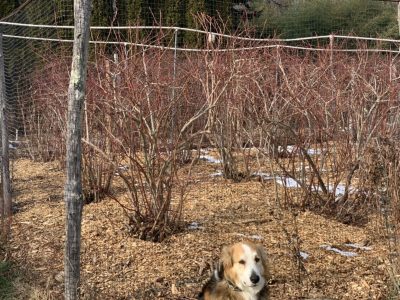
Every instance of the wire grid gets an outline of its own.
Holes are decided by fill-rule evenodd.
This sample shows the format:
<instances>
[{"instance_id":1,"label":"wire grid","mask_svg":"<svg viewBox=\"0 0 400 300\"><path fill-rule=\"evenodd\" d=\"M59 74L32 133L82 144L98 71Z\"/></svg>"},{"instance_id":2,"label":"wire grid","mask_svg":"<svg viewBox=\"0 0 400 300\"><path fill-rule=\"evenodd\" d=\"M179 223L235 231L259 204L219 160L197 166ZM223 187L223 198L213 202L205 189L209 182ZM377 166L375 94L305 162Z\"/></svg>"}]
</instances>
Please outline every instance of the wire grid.
<instances>
[{"instance_id":1,"label":"wire grid","mask_svg":"<svg viewBox=\"0 0 400 300\"><path fill-rule=\"evenodd\" d=\"M216 18L220 18L222 9L226 4L232 7L227 28L211 23L208 29L195 24L194 11L184 11L182 7L175 7L181 17L178 21L162 17L163 11L160 4L168 1L147 1L147 9L141 4L138 14L132 11L138 1L130 1L128 7L116 9L113 5L101 8L107 12L106 18L99 13L100 1L94 1L95 9L91 30L92 38L92 52L97 45L108 45L111 53L116 46L131 47L138 47L143 50L151 48L185 52L239 52L270 48L274 49L285 48L302 51L351 52L379 52L389 54L398 54L400 40L393 38L386 38L343 35L349 32L340 29L340 21L332 18L326 22L338 29L334 32L322 30L323 14L320 20L309 20L305 18L303 24L298 26L297 31L280 31L276 28L257 24L252 15L250 21L263 30L257 31L240 31L240 25L245 15L250 13L256 15L257 11L244 11L250 8L233 9L233 5L240 5L233 1L218 1L209 1L208 5L198 5L199 9ZM18 140L23 135L30 135L32 130L22 126L25 113L32 108L32 103L40 103L45 107L47 97L57 98L60 105L66 108L67 88L68 82L60 76L59 84L65 86L65 94L52 93L48 90L44 93L39 93L39 97L32 92L34 83L46 82L47 78L46 68L50 64L48 53L64 58L63 71L68 70L73 39L73 2L64 0L60 1L30 0L19 11L0 21L0 30L3 34L3 44L5 56L7 112L11 139ZM224 41L230 39L241 41L236 48L225 47ZM287 17L288 22L285 28L295 28L295 14ZM364 12L365 20L372 17L375 11L369 5ZM208 44L210 37L220 39L218 47ZM395 5L384 3L390 13L395 14ZM163 42L155 42L159 32L166 38ZM359 41L367 42L366 46L359 48ZM276 13L261 10L258 14ZM178 32L178 43L174 38L174 32ZM286 1L277 1L284 6ZM284 38L274 38L276 34ZM43 122L49 126L54 124ZM167 12L171 14L171 7ZM357 34L356 30L351 32ZM196 1L186 1L191 3Z\"/></svg>"},{"instance_id":2,"label":"wire grid","mask_svg":"<svg viewBox=\"0 0 400 300\"><path fill-rule=\"evenodd\" d=\"M185 52L205 52L252 51L257 49L278 48L286 48L295 50L349 52L365 51L369 52L398 53L400 40L386 38L351 36L332 34L305 36L307 34L324 33L325 28L318 27L321 20L308 20L309 16L305 15L300 24L294 25L297 6L302 3L304 7L310 7L311 3L299 1L291 6L289 1L229 1L223 0L211 1L107 1L94 0L91 33L92 38L90 44L95 45L107 45L111 47L140 47L144 49L153 48ZM26 132L27 128L20 128L22 111L26 111L27 99L31 97L29 76L35 66L42 64L46 52L64 52L72 46L73 38L73 0L46 1L42 0L29 0L20 8L3 19L0 26L4 41L7 105L10 133L11 137L17 138L19 132ZM379 3L367 1L362 11L356 13L367 20L380 8L394 17L396 9L394 3ZM272 13L276 16L288 14L284 26L275 23L274 28L259 24L261 19L268 19ZM348 1L318 0L321 9L336 3L345 6ZM224 40L232 39L248 42L232 48L224 47ZM215 20L202 25L197 21L201 13L212 16ZM323 25L328 28L334 23L336 27L345 26L343 22L329 18ZM206 42L211 39L219 39L218 47L211 47ZM161 30L165 39L161 44L150 37L159 36ZM297 34L285 33L286 28L297 28ZM369 47L358 48L358 41L366 41ZM254 26L257 30L244 30L248 26ZM355 9L359 9L359 2L355 1ZM283 38L273 38L279 32ZM178 41L172 41L176 35ZM325 47L330 43L332 47Z\"/></svg>"},{"instance_id":3,"label":"wire grid","mask_svg":"<svg viewBox=\"0 0 400 300\"><path fill-rule=\"evenodd\" d=\"M237 52L284 48L299 51L356 52L375 52L393 54L398 54L400 40L387 38L352 36L334 34L287 38L260 38L252 31L244 30L239 34L233 34L233 15L228 18L229 26L223 27L219 21L214 21L222 16L223 8L229 5L232 14L247 14L248 5L220 1L211 1L212 5L199 5L199 9L214 16L214 20L188 28L176 26L181 25L195 24L195 16L186 10L185 22L174 22L173 26L163 26L163 19L167 25L173 21L162 17L162 12L171 13L163 1L147 2L147 6L141 3L138 15L129 15L138 1L129 2L131 6L117 7L115 1L111 7L102 7L108 10L103 24L99 24L99 9L100 1L94 1L94 18L91 34L92 53L99 46L106 46L110 53L119 48L131 49L133 47L138 47L143 50L153 48L178 52ZM0 29L3 34L3 43L5 58L7 109L10 135L13 140L24 134L29 134L30 129L21 127L23 115L32 108L32 103L46 103L42 92L39 99L32 91L32 77L37 82L46 82L46 70L40 68L49 65L48 55L63 56L65 60L65 68L68 68L73 39L73 1L69 0L46 1L42 0L29 0L19 9L0 22ZM395 11L393 3L380 3L385 7ZM190 35L196 39L186 43L184 38ZM181 13L185 6L175 7L176 13ZM50 97L59 97L62 104L64 95L46 95ZM369 13L370 6L366 6L365 18ZM214 45L209 43L210 39L217 40ZM360 42L364 42L363 47L359 48ZM235 47L229 41L235 40ZM60 84L68 85L60 79ZM193 2L187 1L187 7ZM282 1L281 5L288 5ZM154 13L158 10L159 14Z\"/></svg>"},{"instance_id":4,"label":"wire grid","mask_svg":"<svg viewBox=\"0 0 400 300\"><path fill-rule=\"evenodd\" d=\"M21 125L24 112L30 109L31 101L37 101L31 93L32 82L28 78L44 61L42 56L45 51L60 51L54 43L45 43L37 41L33 39L26 40L10 38L5 37L8 35L24 36L61 39L66 36L72 38L72 29L32 27L24 27L1 24L0 30L3 34L3 40L6 80L6 97L7 101L6 105L8 118L10 139L14 140L19 138L27 131ZM40 1L28 1L22 6L7 18L16 23L43 24L64 24L73 25L73 5L71 1L54 1L50 2ZM44 78L37 80L47 80Z\"/></svg>"}]
</instances>

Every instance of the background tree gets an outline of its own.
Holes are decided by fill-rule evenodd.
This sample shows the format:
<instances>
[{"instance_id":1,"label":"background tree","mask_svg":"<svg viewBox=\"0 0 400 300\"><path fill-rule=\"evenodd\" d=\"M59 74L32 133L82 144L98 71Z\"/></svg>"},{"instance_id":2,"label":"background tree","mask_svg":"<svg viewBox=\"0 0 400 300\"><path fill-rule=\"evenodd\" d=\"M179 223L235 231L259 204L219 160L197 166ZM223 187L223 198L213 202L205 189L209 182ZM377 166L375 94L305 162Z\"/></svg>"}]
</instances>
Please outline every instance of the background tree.
<instances>
[{"instance_id":1,"label":"background tree","mask_svg":"<svg viewBox=\"0 0 400 300\"><path fill-rule=\"evenodd\" d=\"M188 28L190 28L201 29L197 20L196 19L199 15L199 13L204 12L206 7L205 0L187 0L187 8L185 12L186 22ZM192 46L199 46L200 42L201 44L200 35L192 32L185 32L185 36L184 40L187 45Z\"/></svg>"},{"instance_id":2,"label":"background tree","mask_svg":"<svg viewBox=\"0 0 400 300\"><path fill-rule=\"evenodd\" d=\"M94 26L107 26L111 25L111 22L113 18L113 12L112 1L98 0L92 0L93 2L92 7L92 12L91 25Z\"/></svg>"},{"instance_id":3,"label":"background tree","mask_svg":"<svg viewBox=\"0 0 400 300\"><path fill-rule=\"evenodd\" d=\"M165 14L164 19L167 25L173 26L177 26L182 27L186 25L185 13L186 9L186 2L188 1L180 0L166 0L165 3Z\"/></svg>"},{"instance_id":4,"label":"background tree","mask_svg":"<svg viewBox=\"0 0 400 300\"><path fill-rule=\"evenodd\" d=\"M125 10L121 9L121 10L125 12L126 22L126 24L134 25L139 24L141 24L141 19L142 5L141 0L124 0L126 1L121 1L125 3Z\"/></svg>"},{"instance_id":5,"label":"background tree","mask_svg":"<svg viewBox=\"0 0 400 300\"><path fill-rule=\"evenodd\" d=\"M164 19L167 25L169 26L186 27L186 19L185 12L187 8L186 5L187 5L187 1L183 0L166 0L165 7L165 17ZM179 47L183 44L184 32L180 31L178 31L178 36L177 34L178 42Z\"/></svg>"},{"instance_id":6,"label":"background tree","mask_svg":"<svg viewBox=\"0 0 400 300\"><path fill-rule=\"evenodd\" d=\"M0 3L0 19L8 15L20 5L23 1L17 0L1 0Z\"/></svg>"},{"instance_id":7,"label":"background tree","mask_svg":"<svg viewBox=\"0 0 400 300\"><path fill-rule=\"evenodd\" d=\"M210 11L210 15L217 17L221 19L228 30L231 31L232 29L232 24L233 6L236 1L230 0L220 0L216 2L214 10L215 11Z\"/></svg>"},{"instance_id":8,"label":"background tree","mask_svg":"<svg viewBox=\"0 0 400 300\"><path fill-rule=\"evenodd\" d=\"M273 1L256 0L252 6L262 11L260 16L254 20L253 24L257 27L259 34L265 36L272 36L276 34L286 38L298 37L316 35L325 35L333 33L342 34L353 34L363 36L395 37L397 33L396 10L393 3L385 3L380 1L368 0L307 0L282 2L278 3Z\"/></svg>"},{"instance_id":9,"label":"background tree","mask_svg":"<svg viewBox=\"0 0 400 300\"><path fill-rule=\"evenodd\" d=\"M366 36L397 37L398 29L396 18L396 4L384 1L366 0L216 0L93 0L93 10L92 25L110 25L113 20L114 12L113 6L117 6L117 15L113 25L126 25L130 24L153 25L160 22L164 24L196 28L195 15L202 12L215 18L221 18L227 26L225 30L230 31L240 30L246 23L256 27L258 36L270 37L276 35L287 38L314 35L323 35L332 33L351 34ZM7 15L21 4L25 0L0 0L0 18ZM179 44L194 45L199 37L192 33L185 33L179 36ZM107 38L110 34L102 32L102 38ZM68 0L55 0L57 4Z\"/></svg>"}]
</instances>

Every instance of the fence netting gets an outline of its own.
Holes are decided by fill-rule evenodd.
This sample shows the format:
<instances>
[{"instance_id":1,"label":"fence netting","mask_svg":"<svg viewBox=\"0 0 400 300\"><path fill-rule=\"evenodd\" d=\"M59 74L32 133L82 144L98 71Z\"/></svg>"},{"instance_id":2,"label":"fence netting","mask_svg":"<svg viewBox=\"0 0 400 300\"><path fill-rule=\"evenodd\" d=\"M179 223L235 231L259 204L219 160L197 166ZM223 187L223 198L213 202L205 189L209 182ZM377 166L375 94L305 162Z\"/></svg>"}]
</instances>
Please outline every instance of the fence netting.
<instances>
[{"instance_id":1,"label":"fence netting","mask_svg":"<svg viewBox=\"0 0 400 300\"><path fill-rule=\"evenodd\" d=\"M285 191L276 198L279 209L302 210L309 209L345 224L364 226L372 220L376 221L375 234L387 237L389 286L384 293L398 295L398 250L399 190L400 76L397 4L390 1L355 0L315 0L311 1L269 0L240 1L224 0L141 0L107 1L93 0L93 9L86 100L83 118L83 160L85 199L87 203L100 201L105 196L115 197L111 191L117 176L129 193L129 232L144 240L161 241L179 229L187 181L181 179L182 170L202 159L220 165L220 173L225 179L236 182L258 178L263 186L270 180ZM0 22L5 62L7 113L10 137L16 158L23 156L39 161L58 161L64 163L68 87L73 34L73 1L28 0ZM287 232L288 243L298 255L296 231ZM218 159L203 154L211 149ZM297 254L298 265L303 262Z\"/></svg>"}]
</instances>

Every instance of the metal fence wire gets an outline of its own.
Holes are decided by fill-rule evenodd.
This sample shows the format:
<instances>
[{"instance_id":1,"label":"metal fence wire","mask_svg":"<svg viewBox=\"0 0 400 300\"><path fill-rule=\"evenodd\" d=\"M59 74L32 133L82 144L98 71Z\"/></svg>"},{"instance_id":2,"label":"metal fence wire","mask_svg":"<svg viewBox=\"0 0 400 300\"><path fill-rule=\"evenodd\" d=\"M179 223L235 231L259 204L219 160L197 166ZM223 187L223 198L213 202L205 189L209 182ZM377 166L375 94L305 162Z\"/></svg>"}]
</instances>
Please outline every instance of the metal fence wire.
<instances>
[{"instance_id":1,"label":"metal fence wire","mask_svg":"<svg viewBox=\"0 0 400 300\"><path fill-rule=\"evenodd\" d=\"M235 170L235 153L251 148L277 162L280 174L292 179L312 203L306 203L305 208L320 204L342 222L354 222L378 215L379 229L388 241L388 273L391 280L390 293L399 296L398 229L399 212L398 189L399 152L400 140L399 100L400 86L398 3L391 1L355 0L139 0L108 1L93 0L88 72L88 91L83 118L84 166L90 175L94 164L101 180L87 182L90 197L97 199L102 191L109 188L118 167L129 159L127 153L146 146L137 142L141 133L133 121L138 113L151 130L159 129L157 145L148 150L160 149L153 157L163 158L174 149L182 156L195 149L212 145L220 155L225 177L237 180L246 175ZM0 33L4 62L4 113L12 160L25 156L38 161L64 160L68 85L73 39L73 0L28 0L0 21ZM126 180L134 188L137 182L127 176ZM312 146L318 148L318 159L311 151ZM343 186L341 197L335 193ZM136 160L131 166L140 169ZM0 7L5 12L11 7ZM179 151L172 145L179 145Z\"/></svg>"}]
</instances>

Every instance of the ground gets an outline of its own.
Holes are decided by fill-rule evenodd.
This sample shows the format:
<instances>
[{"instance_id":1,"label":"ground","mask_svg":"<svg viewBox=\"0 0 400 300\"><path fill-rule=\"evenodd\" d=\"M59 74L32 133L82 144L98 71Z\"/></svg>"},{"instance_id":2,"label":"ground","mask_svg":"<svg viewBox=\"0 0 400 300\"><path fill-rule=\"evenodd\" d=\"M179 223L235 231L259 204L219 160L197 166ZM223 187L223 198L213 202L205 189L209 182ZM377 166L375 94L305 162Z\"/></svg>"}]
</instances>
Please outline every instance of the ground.
<instances>
[{"instance_id":1,"label":"ground","mask_svg":"<svg viewBox=\"0 0 400 300\"><path fill-rule=\"evenodd\" d=\"M309 211L299 211L295 214L277 209L274 184L271 180L263 185L256 179L237 183L209 175L219 169L218 165L202 161L194 170L193 184L188 190L184 218L187 223L194 225L160 243L147 242L130 237L126 226L127 220L120 205L115 200L109 199L84 206L82 230L82 291L84 299L194 299L211 272L211 268L217 259L222 245L246 239L252 239L264 245L268 252L272 277L269 286L271 299L388 299L388 283L386 239L378 218L372 218L369 223L361 227L346 225L334 220ZM19 158L13 165L14 195L16 203L10 248L11 260L16 271L13 283L14 289L13 299L61 299L63 290L63 254L65 225L63 195L64 175L56 163L39 163ZM356 256L347 256L325 249L321 245L327 245L356 253ZM293 249L300 244L300 250L309 255L303 260L293 259ZM345 242L369 246L364 249L355 249L344 246ZM301 239L295 243L296 235Z\"/></svg>"}]
</instances>

